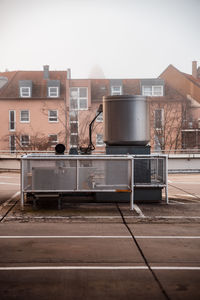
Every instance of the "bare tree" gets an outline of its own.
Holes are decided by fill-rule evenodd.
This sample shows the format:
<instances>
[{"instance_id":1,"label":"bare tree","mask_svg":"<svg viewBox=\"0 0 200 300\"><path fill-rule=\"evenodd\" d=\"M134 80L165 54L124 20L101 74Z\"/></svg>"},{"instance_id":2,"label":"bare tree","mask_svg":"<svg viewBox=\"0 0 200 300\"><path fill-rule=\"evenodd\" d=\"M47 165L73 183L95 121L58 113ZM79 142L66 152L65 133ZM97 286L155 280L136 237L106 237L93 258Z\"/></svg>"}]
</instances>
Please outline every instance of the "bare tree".
<instances>
[{"instance_id":1,"label":"bare tree","mask_svg":"<svg viewBox=\"0 0 200 300\"><path fill-rule=\"evenodd\" d=\"M154 141L155 150L161 150L161 151L182 149L182 130L184 126L185 118L187 107L186 102L183 103L179 102L169 101L161 102L151 101L150 105L151 117L151 141Z\"/></svg>"}]
</instances>

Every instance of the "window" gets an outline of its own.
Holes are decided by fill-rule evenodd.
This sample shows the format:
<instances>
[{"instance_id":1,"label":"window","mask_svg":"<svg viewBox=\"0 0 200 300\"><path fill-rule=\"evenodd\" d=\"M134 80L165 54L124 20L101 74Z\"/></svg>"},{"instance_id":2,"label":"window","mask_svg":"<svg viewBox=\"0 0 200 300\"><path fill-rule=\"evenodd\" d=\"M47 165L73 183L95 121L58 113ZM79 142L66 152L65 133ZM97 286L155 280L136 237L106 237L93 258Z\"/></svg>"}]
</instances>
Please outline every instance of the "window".
<instances>
[{"instance_id":1,"label":"window","mask_svg":"<svg viewBox=\"0 0 200 300\"><path fill-rule=\"evenodd\" d=\"M163 96L163 86L142 86L142 95L145 96Z\"/></svg>"},{"instance_id":2,"label":"window","mask_svg":"<svg viewBox=\"0 0 200 300\"><path fill-rule=\"evenodd\" d=\"M20 87L20 97L24 98L22 97L27 98L31 96L31 91L30 87Z\"/></svg>"},{"instance_id":3,"label":"window","mask_svg":"<svg viewBox=\"0 0 200 300\"><path fill-rule=\"evenodd\" d=\"M71 134L70 137L70 143L71 147L77 147L78 145L78 134Z\"/></svg>"},{"instance_id":4,"label":"window","mask_svg":"<svg viewBox=\"0 0 200 300\"><path fill-rule=\"evenodd\" d=\"M53 98L54 97L58 97L59 95L59 88L57 87L49 87L48 90L48 96Z\"/></svg>"},{"instance_id":5,"label":"window","mask_svg":"<svg viewBox=\"0 0 200 300\"><path fill-rule=\"evenodd\" d=\"M58 136L55 134L51 134L53 135L49 135L49 141L51 145L52 146L56 145L58 142Z\"/></svg>"},{"instance_id":6,"label":"window","mask_svg":"<svg viewBox=\"0 0 200 300\"><path fill-rule=\"evenodd\" d=\"M48 118L49 122L58 122L58 111L56 110L49 110L48 113Z\"/></svg>"},{"instance_id":7,"label":"window","mask_svg":"<svg viewBox=\"0 0 200 300\"><path fill-rule=\"evenodd\" d=\"M70 88L70 109L73 110L87 110L88 108L88 89L85 87L77 88L73 87L75 88Z\"/></svg>"},{"instance_id":8,"label":"window","mask_svg":"<svg viewBox=\"0 0 200 300\"><path fill-rule=\"evenodd\" d=\"M78 122L78 112L76 111L70 111L69 114L69 118L70 122Z\"/></svg>"},{"instance_id":9,"label":"window","mask_svg":"<svg viewBox=\"0 0 200 300\"><path fill-rule=\"evenodd\" d=\"M27 123L30 121L29 112L29 110L23 110L21 111L20 112L20 122Z\"/></svg>"},{"instance_id":10,"label":"window","mask_svg":"<svg viewBox=\"0 0 200 300\"><path fill-rule=\"evenodd\" d=\"M75 111L73 110L69 112L69 116L70 132L70 146L73 147L77 147L78 143L78 111Z\"/></svg>"},{"instance_id":11,"label":"window","mask_svg":"<svg viewBox=\"0 0 200 300\"><path fill-rule=\"evenodd\" d=\"M21 135L20 139L21 145L22 147L26 147L29 146L29 136L27 135Z\"/></svg>"},{"instance_id":12,"label":"window","mask_svg":"<svg viewBox=\"0 0 200 300\"><path fill-rule=\"evenodd\" d=\"M111 89L111 95L121 95L122 93L122 87L120 86L112 86Z\"/></svg>"},{"instance_id":13,"label":"window","mask_svg":"<svg viewBox=\"0 0 200 300\"><path fill-rule=\"evenodd\" d=\"M103 134L97 134L96 137L96 146L104 146L103 138Z\"/></svg>"},{"instance_id":14,"label":"window","mask_svg":"<svg viewBox=\"0 0 200 300\"><path fill-rule=\"evenodd\" d=\"M9 138L9 142L10 152L13 153L16 151L16 140L15 135L10 135Z\"/></svg>"},{"instance_id":15,"label":"window","mask_svg":"<svg viewBox=\"0 0 200 300\"><path fill-rule=\"evenodd\" d=\"M162 129L164 124L164 110L162 109L156 109L154 113L154 123L155 129Z\"/></svg>"},{"instance_id":16,"label":"window","mask_svg":"<svg viewBox=\"0 0 200 300\"><path fill-rule=\"evenodd\" d=\"M10 110L9 113L9 130L11 131L15 131L16 127L15 129L16 125L16 120L15 122L16 118L16 114L15 110Z\"/></svg>"},{"instance_id":17,"label":"window","mask_svg":"<svg viewBox=\"0 0 200 300\"><path fill-rule=\"evenodd\" d=\"M96 122L103 122L103 113L100 113L96 119Z\"/></svg>"},{"instance_id":18,"label":"window","mask_svg":"<svg viewBox=\"0 0 200 300\"><path fill-rule=\"evenodd\" d=\"M73 134L77 134L78 132L78 122L73 122L71 123L70 124L70 133Z\"/></svg>"}]
</instances>

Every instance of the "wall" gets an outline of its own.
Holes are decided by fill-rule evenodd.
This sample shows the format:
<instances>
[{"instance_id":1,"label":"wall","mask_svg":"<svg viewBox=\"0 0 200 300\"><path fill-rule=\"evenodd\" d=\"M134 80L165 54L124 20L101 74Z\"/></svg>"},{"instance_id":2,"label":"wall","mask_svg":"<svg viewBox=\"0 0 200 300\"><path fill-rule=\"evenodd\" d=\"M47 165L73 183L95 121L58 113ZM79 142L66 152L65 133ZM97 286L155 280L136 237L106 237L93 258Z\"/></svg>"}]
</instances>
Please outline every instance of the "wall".
<instances>
[{"instance_id":1,"label":"wall","mask_svg":"<svg viewBox=\"0 0 200 300\"><path fill-rule=\"evenodd\" d=\"M0 100L1 110L1 131L0 150L5 150L9 149L9 135L15 134L16 135L25 134L31 136L29 137L38 135L48 137L48 135L55 134L62 132L60 136L60 142L62 142L64 138L65 130L64 101L60 99L61 100L50 98L52 99L22 99L4 100ZM16 110L16 131L9 131L9 110ZM20 123L20 110L29 110L30 116L30 123ZM58 110L58 123L50 123L48 120L48 110Z\"/></svg>"},{"instance_id":2,"label":"wall","mask_svg":"<svg viewBox=\"0 0 200 300\"><path fill-rule=\"evenodd\" d=\"M191 172L196 172L200 173L200 154L176 154L172 155L173 154L169 155L168 163L168 167L169 173L175 173L180 172L184 173ZM12 170L20 170L20 158L9 157L11 158L0 157L0 171L5 170L3 171Z\"/></svg>"}]
</instances>

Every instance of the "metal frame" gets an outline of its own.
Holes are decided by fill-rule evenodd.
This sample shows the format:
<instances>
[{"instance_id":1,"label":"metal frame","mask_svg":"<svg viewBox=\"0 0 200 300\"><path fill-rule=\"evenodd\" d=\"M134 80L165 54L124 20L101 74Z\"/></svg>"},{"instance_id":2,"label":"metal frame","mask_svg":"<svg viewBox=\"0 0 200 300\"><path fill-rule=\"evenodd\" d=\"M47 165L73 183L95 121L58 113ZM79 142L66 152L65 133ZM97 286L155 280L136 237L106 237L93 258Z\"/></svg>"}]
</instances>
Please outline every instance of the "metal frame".
<instances>
[{"instance_id":1,"label":"metal frame","mask_svg":"<svg viewBox=\"0 0 200 300\"><path fill-rule=\"evenodd\" d=\"M165 199L168 204L168 186L167 182L168 178L168 168L167 155L106 155L52 155L46 154L47 155L36 154L38 155L33 155L26 155L21 157L21 209L25 208L24 207L24 193L58 193L60 194L68 192L116 192L123 191L130 192L130 209L133 210L134 208L134 191L135 187L158 187L165 188ZM76 190L70 190L68 189L64 190L40 190L26 189L24 185L25 172L24 167L24 162L27 160L64 160L68 161L72 160L76 160ZM95 161L100 160L111 160L109 161L118 160L125 160L129 161L128 168L130 168L130 177L128 177L127 186L127 190L120 190L120 184L118 189L91 189L80 189L79 184L79 174L80 160L91 160ZM142 159L160 159L163 159L163 184L154 184L150 183L142 184L134 184L134 166L135 160Z\"/></svg>"}]
</instances>

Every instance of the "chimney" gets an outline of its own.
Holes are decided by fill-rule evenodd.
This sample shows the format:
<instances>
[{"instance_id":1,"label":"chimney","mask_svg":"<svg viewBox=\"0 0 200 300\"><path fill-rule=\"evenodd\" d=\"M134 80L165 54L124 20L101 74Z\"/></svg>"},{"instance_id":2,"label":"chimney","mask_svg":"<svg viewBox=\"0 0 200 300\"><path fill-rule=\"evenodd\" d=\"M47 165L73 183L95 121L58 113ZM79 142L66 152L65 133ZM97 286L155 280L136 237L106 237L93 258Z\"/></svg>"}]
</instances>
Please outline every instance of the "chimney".
<instances>
[{"instance_id":1,"label":"chimney","mask_svg":"<svg viewBox=\"0 0 200 300\"><path fill-rule=\"evenodd\" d=\"M44 78L45 79L49 79L49 65L44 65L43 68L44 76L43 74Z\"/></svg>"},{"instance_id":2,"label":"chimney","mask_svg":"<svg viewBox=\"0 0 200 300\"><path fill-rule=\"evenodd\" d=\"M195 78L197 78L197 61L192 61L192 76Z\"/></svg>"},{"instance_id":3,"label":"chimney","mask_svg":"<svg viewBox=\"0 0 200 300\"><path fill-rule=\"evenodd\" d=\"M70 80L71 78L71 69L69 67L67 70L67 79Z\"/></svg>"}]
</instances>

